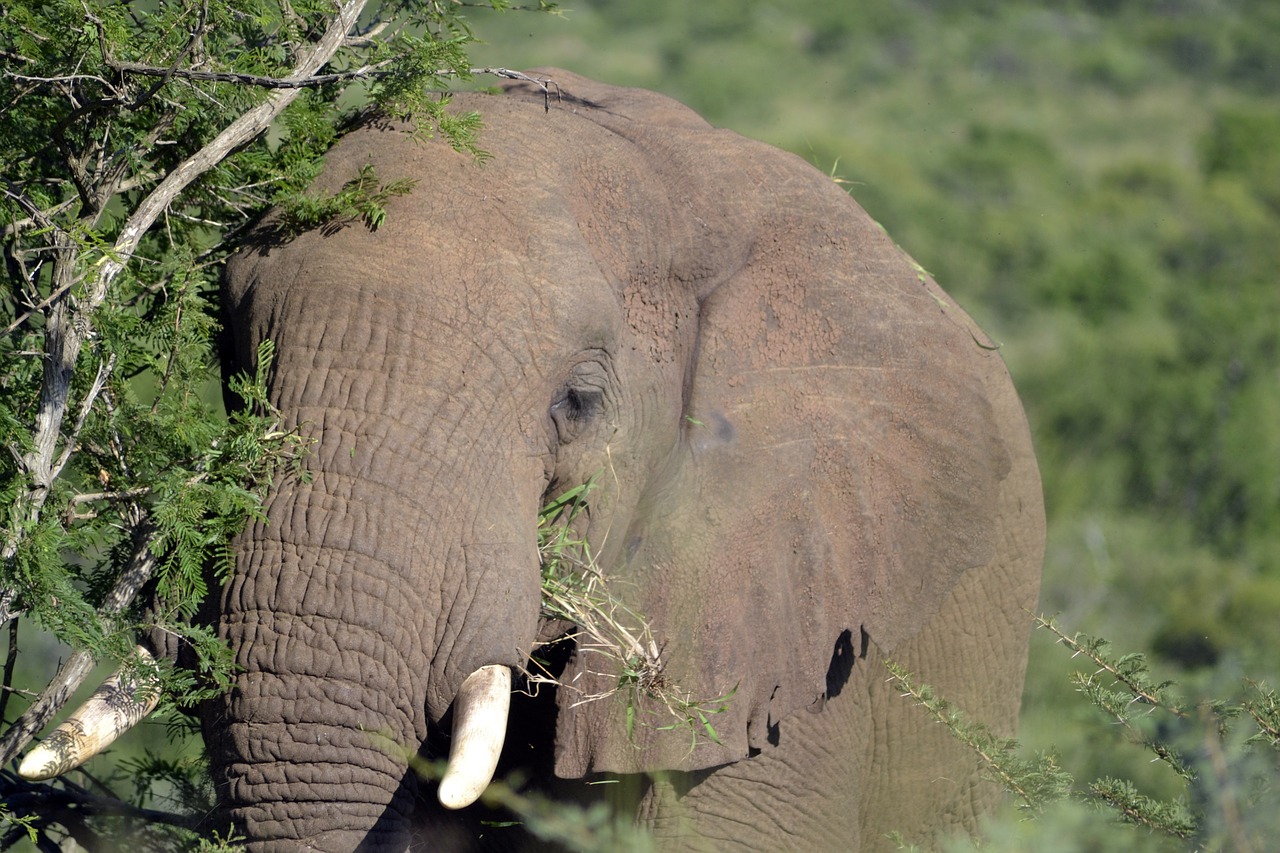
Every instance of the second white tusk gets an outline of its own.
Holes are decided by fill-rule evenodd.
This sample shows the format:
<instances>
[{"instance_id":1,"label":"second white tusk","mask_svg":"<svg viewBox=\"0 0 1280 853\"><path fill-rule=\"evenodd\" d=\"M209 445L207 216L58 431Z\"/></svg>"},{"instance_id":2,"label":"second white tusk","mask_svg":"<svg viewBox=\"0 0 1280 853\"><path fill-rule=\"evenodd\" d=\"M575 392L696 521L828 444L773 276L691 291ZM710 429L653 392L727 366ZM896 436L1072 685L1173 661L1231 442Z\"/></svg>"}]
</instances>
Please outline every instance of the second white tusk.
<instances>
[{"instance_id":1,"label":"second white tusk","mask_svg":"<svg viewBox=\"0 0 1280 853\"><path fill-rule=\"evenodd\" d=\"M475 670L463 683L454 700L453 738L448 765L438 791L438 801L447 808L458 809L470 805L481 795L492 779L504 742L511 695L511 674L508 667L490 664Z\"/></svg>"},{"instance_id":2,"label":"second white tusk","mask_svg":"<svg viewBox=\"0 0 1280 853\"><path fill-rule=\"evenodd\" d=\"M140 668L127 675L119 670L105 681L79 709L25 756L19 767L19 775L28 780L39 781L50 779L74 769L104 749L152 711L158 703L160 696L159 685L149 677L154 660L147 650L139 646L135 652L141 660Z\"/></svg>"}]
</instances>

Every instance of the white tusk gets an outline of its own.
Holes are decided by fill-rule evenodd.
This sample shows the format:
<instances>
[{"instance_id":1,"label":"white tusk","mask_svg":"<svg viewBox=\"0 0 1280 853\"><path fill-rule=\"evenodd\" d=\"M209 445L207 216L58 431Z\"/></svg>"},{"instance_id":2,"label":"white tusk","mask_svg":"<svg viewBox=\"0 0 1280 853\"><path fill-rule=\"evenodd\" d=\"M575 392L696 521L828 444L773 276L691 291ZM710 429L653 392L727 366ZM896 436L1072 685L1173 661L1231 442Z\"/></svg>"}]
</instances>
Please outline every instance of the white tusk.
<instances>
[{"instance_id":1,"label":"white tusk","mask_svg":"<svg viewBox=\"0 0 1280 853\"><path fill-rule=\"evenodd\" d=\"M463 683L454 700L453 740L448 765L438 791L438 801L447 808L458 809L474 803L491 781L504 743L511 693L511 674L508 667L497 665L488 665L475 670Z\"/></svg>"},{"instance_id":2,"label":"white tusk","mask_svg":"<svg viewBox=\"0 0 1280 853\"><path fill-rule=\"evenodd\" d=\"M126 676L119 670L105 681L79 709L25 756L18 770L20 776L31 781L48 780L74 769L104 749L153 710L159 702L159 683L150 678L151 670L144 668ZM150 653L139 645L136 651L143 667L148 667L155 662Z\"/></svg>"}]
</instances>

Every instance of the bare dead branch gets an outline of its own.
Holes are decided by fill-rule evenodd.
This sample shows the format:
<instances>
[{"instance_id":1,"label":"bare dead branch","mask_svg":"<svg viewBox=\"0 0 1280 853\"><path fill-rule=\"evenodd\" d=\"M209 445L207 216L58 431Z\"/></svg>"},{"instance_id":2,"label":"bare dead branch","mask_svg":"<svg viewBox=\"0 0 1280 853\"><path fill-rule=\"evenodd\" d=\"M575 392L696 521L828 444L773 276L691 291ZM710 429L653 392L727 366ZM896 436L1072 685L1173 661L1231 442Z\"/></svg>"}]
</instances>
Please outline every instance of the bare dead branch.
<instances>
[{"instance_id":1,"label":"bare dead branch","mask_svg":"<svg viewBox=\"0 0 1280 853\"><path fill-rule=\"evenodd\" d=\"M542 91L544 98L544 111L550 111L551 87L555 86L557 99L560 94L559 86L553 79L545 77L534 77L519 71L503 68L485 68L481 69L469 69L470 74L485 74L532 83Z\"/></svg>"},{"instance_id":2,"label":"bare dead branch","mask_svg":"<svg viewBox=\"0 0 1280 853\"><path fill-rule=\"evenodd\" d=\"M71 279L55 290L47 297L19 316L7 327L0 334L7 335L20 326L36 313L42 311L60 299L77 283L78 279Z\"/></svg>"},{"instance_id":3,"label":"bare dead branch","mask_svg":"<svg viewBox=\"0 0 1280 853\"><path fill-rule=\"evenodd\" d=\"M123 97L119 90L109 81L97 75L87 74L74 74L55 77L43 77L27 75L6 71L0 74L0 78L8 79L39 84L68 84L80 81L92 81L101 85L112 93L113 98L119 100Z\"/></svg>"},{"instance_id":4,"label":"bare dead branch","mask_svg":"<svg viewBox=\"0 0 1280 853\"><path fill-rule=\"evenodd\" d=\"M130 489L106 492L84 493L76 495L70 499L72 505L101 501L116 501L146 496L152 492L151 487L138 487Z\"/></svg>"},{"instance_id":5,"label":"bare dead branch","mask_svg":"<svg viewBox=\"0 0 1280 853\"><path fill-rule=\"evenodd\" d=\"M14 609L14 605L16 598L16 593L13 589L0 590L0 624L16 619L24 611Z\"/></svg>"},{"instance_id":6,"label":"bare dead branch","mask_svg":"<svg viewBox=\"0 0 1280 853\"><path fill-rule=\"evenodd\" d=\"M77 420L70 433L64 442L63 452L51 470L52 477L56 479L69 461L76 444L77 439L92 408L94 402L102 390L115 365L116 356L113 352L109 357L100 363L98 372L90 389L85 393Z\"/></svg>"},{"instance_id":7,"label":"bare dead branch","mask_svg":"<svg viewBox=\"0 0 1280 853\"><path fill-rule=\"evenodd\" d=\"M186 828L195 829L199 818L170 812L134 806L116 797L96 795L62 778L56 782L35 783L20 779L6 771L0 774L0 792L7 807L15 815L37 815L47 823L66 825L68 820L74 821L97 816L116 816Z\"/></svg>"},{"instance_id":8,"label":"bare dead branch","mask_svg":"<svg viewBox=\"0 0 1280 853\"><path fill-rule=\"evenodd\" d=\"M8 643L7 655L3 671L3 680L2 685L3 689L0 693L0 722L6 717L8 703L11 693L16 691L12 686L13 675L15 670L18 650L18 619L9 620Z\"/></svg>"}]
</instances>

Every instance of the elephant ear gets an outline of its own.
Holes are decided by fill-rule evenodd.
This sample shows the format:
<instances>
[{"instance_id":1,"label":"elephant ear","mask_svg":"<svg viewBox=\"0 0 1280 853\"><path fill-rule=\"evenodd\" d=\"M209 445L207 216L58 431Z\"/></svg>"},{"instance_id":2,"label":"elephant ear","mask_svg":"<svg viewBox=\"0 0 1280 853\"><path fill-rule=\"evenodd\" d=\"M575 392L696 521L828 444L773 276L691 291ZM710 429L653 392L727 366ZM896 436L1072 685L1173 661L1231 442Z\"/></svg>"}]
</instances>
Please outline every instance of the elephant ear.
<instances>
[{"instance_id":1,"label":"elephant ear","mask_svg":"<svg viewBox=\"0 0 1280 853\"><path fill-rule=\"evenodd\" d=\"M870 642L889 655L924 626L966 572L992 563L997 553L997 494L1025 440L1025 427L1002 362L970 319L826 176L789 154L710 127L662 96L596 86L586 116L630 140L669 192L674 257L671 278L692 289L700 305L697 347L687 373L682 444L647 485L646 498L627 533L625 565L611 568L652 626L664 665L657 684L670 690L665 703L637 690L622 701L563 708L556 772L570 777L593 771L692 770L732 762L785 740L788 717L838 692ZM570 676L604 690L612 676L593 675L586 663Z\"/></svg>"}]
</instances>

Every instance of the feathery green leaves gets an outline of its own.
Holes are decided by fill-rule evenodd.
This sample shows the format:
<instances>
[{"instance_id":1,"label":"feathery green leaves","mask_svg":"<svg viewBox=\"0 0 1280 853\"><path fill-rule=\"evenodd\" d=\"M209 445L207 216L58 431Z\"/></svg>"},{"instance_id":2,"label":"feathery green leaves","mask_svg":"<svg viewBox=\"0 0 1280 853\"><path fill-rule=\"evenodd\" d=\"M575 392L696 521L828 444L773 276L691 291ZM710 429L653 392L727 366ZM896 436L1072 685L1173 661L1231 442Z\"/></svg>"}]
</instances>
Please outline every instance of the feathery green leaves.
<instances>
[{"instance_id":1,"label":"feathery green leaves","mask_svg":"<svg viewBox=\"0 0 1280 853\"><path fill-rule=\"evenodd\" d=\"M277 475L300 476L305 443L282 426L267 397L270 344L258 353L256 374L231 380L229 391L243 402L224 413L215 342L219 324L217 269L268 205L291 199L299 228L352 217L375 229L386 215L385 201L410 190L410 182L364 170L332 200L304 197L326 150L366 107L408 119L418 135L441 133L462 150L473 150L478 118L447 113L446 83L468 73L466 49L471 37L458 4L407 1L366 7L366 0L170 0L143 4L110 0L14 0L0 14L0 249L6 272L0 286L0 623L18 615L96 659L128 660L139 631L174 638L195 652L194 670L160 666L166 705L187 705L226 687L230 652L190 618L231 567L230 538L261 512L265 490ZM30 708L0 735L5 762L41 728L63 699ZM52 806L31 815L7 814L49 847L62 834ZM46 796L81 797L67 782L38 788ZM159 778L160 770L134 765L137 780Z\"/></svg>"}]
</instances>

